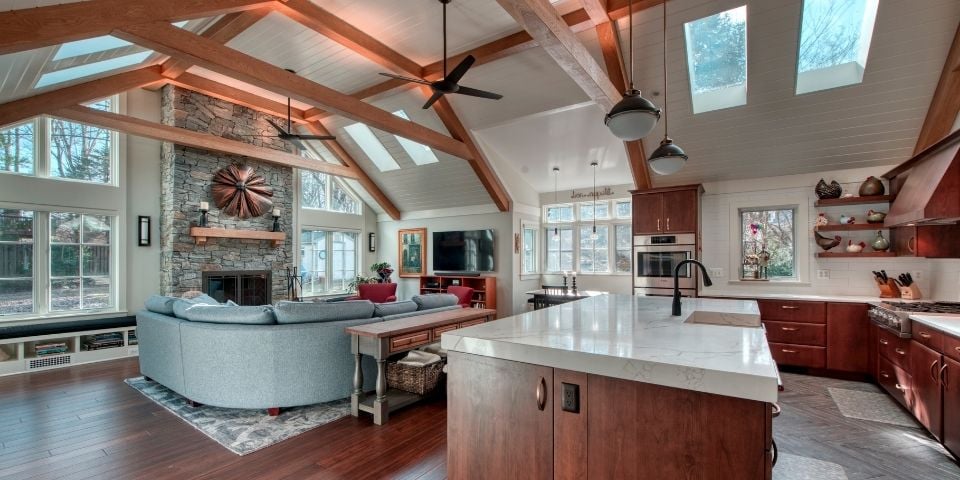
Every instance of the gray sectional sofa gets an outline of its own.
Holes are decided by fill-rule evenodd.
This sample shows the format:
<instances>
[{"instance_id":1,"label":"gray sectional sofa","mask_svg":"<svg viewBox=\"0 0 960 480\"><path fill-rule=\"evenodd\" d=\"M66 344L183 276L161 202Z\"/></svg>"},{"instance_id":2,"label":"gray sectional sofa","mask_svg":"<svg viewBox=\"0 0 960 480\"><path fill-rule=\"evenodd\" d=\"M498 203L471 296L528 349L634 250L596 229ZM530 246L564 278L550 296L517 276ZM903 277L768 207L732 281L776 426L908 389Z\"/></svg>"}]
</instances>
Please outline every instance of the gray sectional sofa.
<instances>
[{"instance_id":1,"label":"gray sectional sofa","mask_svg":"<svg viewBox=\"0 0 960 480\"><path fill-rule=\"evenodd\" d=\"M377 304L365 300L330 303L280 302L273 306L253 307L220 304L210 297L201 296L190 300L157 296L147 300L146 309L137 313L137 327L141 373L192 401L203 404L231 408L270 409L319 403L348 397L351 392L354 363L346 327L396 319L459 308L456 297L448 294L433 294L414 297L411 301ZM363 366L366 390L374 389L376 365L371 358L364 358Z\"/></svg>"}]
</instances>

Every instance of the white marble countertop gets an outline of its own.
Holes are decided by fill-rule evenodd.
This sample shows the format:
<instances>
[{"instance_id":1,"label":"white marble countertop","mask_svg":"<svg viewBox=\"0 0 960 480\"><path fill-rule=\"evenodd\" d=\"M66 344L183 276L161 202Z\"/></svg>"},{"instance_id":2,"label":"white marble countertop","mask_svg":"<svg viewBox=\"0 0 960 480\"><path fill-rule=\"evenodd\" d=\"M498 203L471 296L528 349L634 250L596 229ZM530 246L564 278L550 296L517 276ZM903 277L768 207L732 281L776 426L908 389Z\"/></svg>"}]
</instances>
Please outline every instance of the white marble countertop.
<instances>
[{"instance_id":1,"label":"white marble countertop","mask_svg":"<svg viewBox=\"0 0 960 480\"><path fill-rule=\"evenodd\" d=\"M960 337L960 316L944 316L924 314L916 314L908 316L912 320L921 323L957 337Z\"/></svg>"},{"instance_id":2,"label":"white marble countertop","mask_svg":"<svg viewBox=\"0 0 960 480\"><path fill-rule=\"evenodd\" d=\"M705 299L683 299L683 316L671 317L671 298L622 295L603 295L517 315L492 322L447 332L442 335L442 347L448 350L644 382L654 384L759 401L776 402L778 397L778 374L763 329L759 327L759 309L753 300ZM749 320L755 327L684 323L691 317L714 322L727 316L733 324ZM714 314L692 314L695 310Z\"/></svg>"}]
</instances>

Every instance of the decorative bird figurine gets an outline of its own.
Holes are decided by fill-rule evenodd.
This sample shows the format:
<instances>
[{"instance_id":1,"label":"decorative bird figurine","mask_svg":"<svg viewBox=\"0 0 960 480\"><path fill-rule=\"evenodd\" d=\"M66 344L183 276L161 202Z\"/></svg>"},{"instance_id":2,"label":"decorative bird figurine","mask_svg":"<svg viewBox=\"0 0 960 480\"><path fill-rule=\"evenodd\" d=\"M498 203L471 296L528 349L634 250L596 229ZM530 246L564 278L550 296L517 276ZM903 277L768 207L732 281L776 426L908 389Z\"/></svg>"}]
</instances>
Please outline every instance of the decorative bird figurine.
<instances>
[{"instance_id":1,"label":"decorative bird figurine","mask_svg":"<svg viewBox=\"0 0 960 480\"><path fill-rule=\"evenodd\" d=\"M842 224L854 224L855 222L855 217L851 217L843 214L840 216L839 223Z\"/></svg>"},{"instance_id":2,"label":"decorative bird figurine","mask_svg":"<svg viewBox=\"0 0 960 480\"><path fill-rule=\"evenodd\" d=\"M852 240L849 240L846 249L847 253L860 253L866 246L865 242L861 242L855 245Z\"/></svg>"},{"instance_id":3,"label":"decorative bird figurine","mask_svg":"<svg viewBox=\"0 0 960 480\"><path fill-rule=\"evenodd\" d=\"M879 223L883 223L884 219L887 214L884 212L878 212L871 209L867 213L867 222L873 224Z\"/></svg>"},{"instance_id":4,"label":"decorative bird figurine","mask_svg":"<svg viewBox=\"0 0 960 480\"><path fill-rule=\"evenodd\" d=\"M819 214L816 220L816 227L825 226L829 224L829 219L827 218L825 213L819 213Z\"/></svg>"},{"instance_id":5,"label":"decorative bird figurine","mask_svg":"<svg viewBox=\"0 0 960 480\"><path fill-rule=\"evenodd\" d=\"M841 243L841 237L838 235L834 237L828 237L823 235L816 231L814 231L816 242L825 252L835 247Z\"/></svg>"}]
</instances>

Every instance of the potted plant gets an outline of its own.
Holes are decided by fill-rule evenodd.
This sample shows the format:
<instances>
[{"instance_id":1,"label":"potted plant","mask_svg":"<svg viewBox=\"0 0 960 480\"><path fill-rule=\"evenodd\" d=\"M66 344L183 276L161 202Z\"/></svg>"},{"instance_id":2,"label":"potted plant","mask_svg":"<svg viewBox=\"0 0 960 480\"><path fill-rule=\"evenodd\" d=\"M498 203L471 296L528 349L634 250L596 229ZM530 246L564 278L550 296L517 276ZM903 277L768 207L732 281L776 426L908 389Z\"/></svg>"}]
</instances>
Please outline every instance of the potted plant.
<instances>
[{"instance_id":1,"label":"potted plant","mask_svg":"<svg viewBox=\"0 0 960 480\"><path fill-rule=\"evenodd\" d=\"M350 292L358 292L358 285L362 284L377 283L378 279L374 277L365 277L361 275L357 275L354 280L347 285Z\"/></svg>"},{"instance_id":2,"label":"potted plant","mask_svg":"<svg viewBox=\"0 0 960 480\"><path fill-rule=\"evenodd\" d=\"M389 262L379 262L371 265L369 270L378 274L381 283L390 283L390 277L394 270Z\"/></svg>"}]
</instances>

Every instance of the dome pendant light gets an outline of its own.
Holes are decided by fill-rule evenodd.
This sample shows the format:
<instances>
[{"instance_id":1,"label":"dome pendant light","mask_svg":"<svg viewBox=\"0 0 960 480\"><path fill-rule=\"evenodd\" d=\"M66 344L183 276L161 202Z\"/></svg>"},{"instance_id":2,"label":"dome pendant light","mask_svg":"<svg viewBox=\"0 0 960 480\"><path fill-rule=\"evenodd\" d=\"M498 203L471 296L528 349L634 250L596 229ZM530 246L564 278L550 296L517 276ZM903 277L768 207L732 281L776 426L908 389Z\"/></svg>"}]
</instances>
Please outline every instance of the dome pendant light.
<instances>
[{"instance_id":1,"label":"dome pendant light","mask_svg":"<svg viewBox=\"0 0 960 480\"><path fill-rule=\"evenodd\" d=\"M596 170L599 163L595 161L590 164L593 168L593 221L592 232L589 238L594 241L598 240L599 236L597 232L597 228L596 224L597 214L596 208L597 204L596 174Z\"/></svg>"},{"instance_id":2,"label":"dome pendant light","mask_svg":"<svg viewBox=\"0 0 960 480\"><path fill-rule=\"evenodd\" d=\"M634 141L643 138L653 130L659 120L661 112L653 103L641 96L641 92L634 88L634 67L633 44L632 0L628 1L629 40L629 85L623 97L610 111L605 118L605 124L615 136L624 141Z\"/></svg>"},{"instance_id":3,"label":"dome pendant light","mask_svg":"<svg viewBox=\"0 0 960 480\"><path fill-rule=\"evenodd\" d=\"M672 141L668 134L668 115L664 112L664 137L659 146L651 155L648 160L650 167L656 174L663 175L669 175L678 172L684 165L688 157L682 149ZM664 105L667 105L668 76L667 71L667 42L666 1L663 5L663 55L664 77Z\"/></svg>"},{"instance_id":4,"label":"dome pendant light","mask_svg":"<svg viewBox=\"0 0 960 480\"><path fill-rule=\"evenodd\" d=\"M558 205L558 196L557 198L558 185L559 167L553 167L553 171L555 175L554 205ZM553 232L553 236L555 239L559 237L559 230L556 225Z\"/></svg>"}]
</instances>

